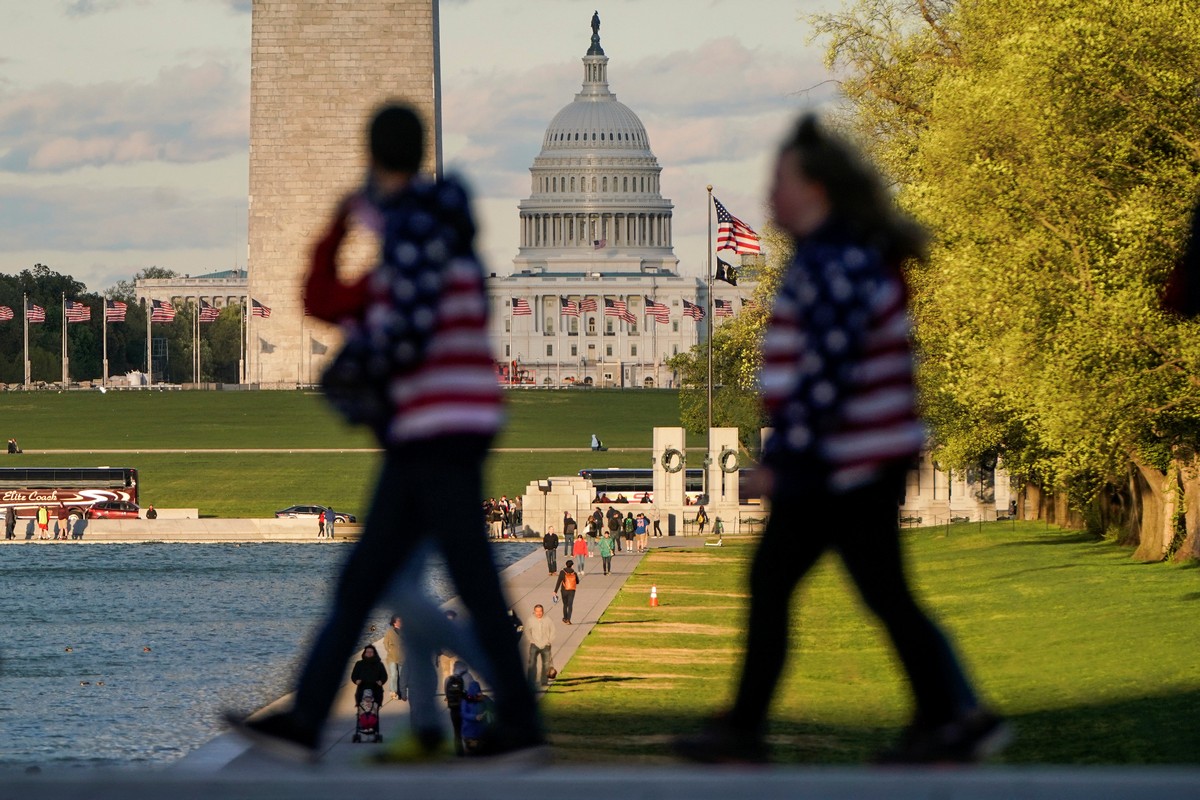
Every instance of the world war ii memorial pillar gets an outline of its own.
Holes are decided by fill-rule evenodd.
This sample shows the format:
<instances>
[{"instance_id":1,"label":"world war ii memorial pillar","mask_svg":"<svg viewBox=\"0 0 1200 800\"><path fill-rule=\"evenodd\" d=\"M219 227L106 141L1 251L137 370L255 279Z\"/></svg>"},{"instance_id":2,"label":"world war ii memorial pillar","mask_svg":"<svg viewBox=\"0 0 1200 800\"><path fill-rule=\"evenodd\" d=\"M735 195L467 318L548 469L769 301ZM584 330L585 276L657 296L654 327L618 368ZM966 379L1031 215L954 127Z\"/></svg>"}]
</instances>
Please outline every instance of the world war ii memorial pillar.
<instances>
[{"instance_id":1,"label":"world war ii memorial pillar","mask_svg":"<svg viewBox=\"0 0 1200 800\"><path fill-rule=\"evenodd\" d=\"M709 504L706 509L714 530L718 516L722 519L726 532L735 532L739 517L739 476L740 462L738 428L712 428L709 435L710 449L707 467L707 483Z\"/></svg>"},{"instance_id":2,"label":"world war ii memorial pillar","mask_svg":"<svg viewBox=\"0 0 1200 800\"><path fill-rule=\"evenodd\" d=\"M683 515L686 504L685 483L686 469L686 435L683 427L655 427L653 431L653 490L655 504L660 515L664 532L670 535L681 535Z\"/></svg>"}]
</instances>

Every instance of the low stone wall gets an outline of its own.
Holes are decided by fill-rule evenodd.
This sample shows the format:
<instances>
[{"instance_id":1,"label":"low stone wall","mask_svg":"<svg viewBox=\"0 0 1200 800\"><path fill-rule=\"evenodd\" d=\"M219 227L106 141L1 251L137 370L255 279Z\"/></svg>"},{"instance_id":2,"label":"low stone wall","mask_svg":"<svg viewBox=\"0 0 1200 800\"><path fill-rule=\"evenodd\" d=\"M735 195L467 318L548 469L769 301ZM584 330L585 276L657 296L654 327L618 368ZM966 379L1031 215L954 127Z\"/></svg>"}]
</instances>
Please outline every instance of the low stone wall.
<instances>
[{"instance_id":1,"label":"low stone wall","mask_svg":"<svg viewBox=\"0 0 1200 800\"><path fill-rule=\"evenodd\" d=\"M200 519L196 518L166 519L161 517L155 520L85 520L78 523L83 542L131 543L156 541L190 543L224 542L239 543L257 542L324 543L330 540L317 538L317 527L315 521L307 519ZM335 540L356 540L361 533L361 525L342 524L335 526ZM47 544L63 544L59 542L33 539L29 541ZM26 542L19 527L16 543Z\"/></svg>"}]
</instances>

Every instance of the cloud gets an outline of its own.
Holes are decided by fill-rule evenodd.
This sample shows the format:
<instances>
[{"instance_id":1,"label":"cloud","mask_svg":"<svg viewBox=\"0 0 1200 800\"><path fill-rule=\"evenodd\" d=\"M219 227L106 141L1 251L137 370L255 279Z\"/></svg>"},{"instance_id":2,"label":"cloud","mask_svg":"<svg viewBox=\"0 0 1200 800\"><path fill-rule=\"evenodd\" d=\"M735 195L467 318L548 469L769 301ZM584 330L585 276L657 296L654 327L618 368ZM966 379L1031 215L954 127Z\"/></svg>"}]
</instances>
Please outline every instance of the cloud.
<instances>
[{"instance_id":1,"label":"cloud","mask_svg":"<svg viewBox=\"0 0 1200 800\"><path fill-rule=\"evenodd\" d=\"M775 146L784 126L803 108L813 108L835 96L832 85L805 92L828 76L817 56L810 52L788 53L746 46L731 37L705 42L690 50L679 50L641 59L623 60L614 56L609 64L609 86L645 123L653 151L665 167L753 161ZM528 169L540 150L545 129L559 109L571 102L583 79L581 63L575 59L521 70L510 69L465 73L444 78L443 121L454 136L448 162L465 168L479 194L485 197L526 197L530 191Z\"/></svg>"},{"instance_id":2,"label":"cloud","mask_svg":"<svg viewBox=\"0 0 1200 800\"><path fill-rule=\"evenodd\" d=\"M121 0L72 0L64 4L64 13L69 17L84 17L99 13L107 12L119 8L122 4Z\"/></svg>"},{"instance_id":3,"label":"cloud","mask_svg":"<svg viewBox=\"0 0 1200 800\"><path fill-rule=\"evenodd\" d=\"M241 196L212 196L164 187L104 188L92 186L70 186L31 188L0 184L0 217L6 221L0 228L0 252L33 251L40 249L106 251L218 247L229 243L232 221L245 216L247 200Z\"/></svg>"},{"instance_id":4,"label":"cloud","mask_svg":"<svg viewBox=\"0 0 1200 800\"><path fill-rule=\"evenodd\" d=\"M228 65L211 61L192 66L179 66L162 69L153 81L146 83L109 82L89 85L52 84L23 92L0 92L0 171L19 173L61 173L82 167L155 161L178 163L206 162L245 150L248 145L249 95L245 81Z\"/></svg>"}]
</instances>

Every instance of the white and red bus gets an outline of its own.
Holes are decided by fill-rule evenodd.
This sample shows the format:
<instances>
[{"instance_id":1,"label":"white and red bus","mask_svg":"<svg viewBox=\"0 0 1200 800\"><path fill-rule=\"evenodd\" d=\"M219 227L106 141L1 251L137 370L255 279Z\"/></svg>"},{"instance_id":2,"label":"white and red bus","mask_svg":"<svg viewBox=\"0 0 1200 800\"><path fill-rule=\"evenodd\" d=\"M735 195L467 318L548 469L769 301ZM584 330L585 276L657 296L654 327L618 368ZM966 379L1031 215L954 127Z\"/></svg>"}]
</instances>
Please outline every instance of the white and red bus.
<instances>
[{"instance_id":1,"label":"white and red bus","mask_svg":"<svg viewBox=\"0 0 1200 800\"><path fill-rule=\"evenodd\" d=\"M137 469L102 466L74 468L60 467L0 467L0 515L9 507L13 507L18 517L27 518L36 516L37 508L44 505L50 509L52 516L60 504L66 507L69 514L82 518L89 507L96 503L117 500L138 504L138 473Z\"/></svg>"}]
</instances>

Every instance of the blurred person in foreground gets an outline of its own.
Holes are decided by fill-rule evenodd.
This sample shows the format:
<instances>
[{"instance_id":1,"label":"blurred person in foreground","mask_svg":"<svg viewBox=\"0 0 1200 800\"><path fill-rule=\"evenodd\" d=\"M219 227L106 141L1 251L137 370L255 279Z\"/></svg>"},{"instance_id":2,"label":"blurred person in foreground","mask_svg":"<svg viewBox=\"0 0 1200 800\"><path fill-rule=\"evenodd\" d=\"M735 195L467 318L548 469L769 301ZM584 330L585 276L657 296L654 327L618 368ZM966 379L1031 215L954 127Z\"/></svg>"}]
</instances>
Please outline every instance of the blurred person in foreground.
<instances>
[{"instance_id":1,"label":"blurred person in foreground","mask_svg":"<svg viewBox=\"0 0 1200 800\"><path fill-rule=\"evenodd\" d=\"M286 755L313 759L349 656L361 636L364 621L394 578L428 541L441 552L487 663L474 664L495 693L497 719L486 750L497 755L545 744L538 712L506 615L507 606L478 515L482 502L482 467L491 442L502 423L502 404L489 346L483 268L474 251L475 228L465 188L453 178L435 180L418 174L424 151L424 126L410 105L388 103L375 112L369 126L369 170L366 186L343 199L314 251L305 289L305 307L315 318L342 324L347 343L322 380L331 402L349 419L371 425L386 452L362 535L342 568L330 609L312 645L298 679L293 707L280 713L229 722L248 738ZM337 254L353 220L376 232L381 240L379 263L366 275L347 282L338 277ZM394 509L407 509L401 524Z\"/></svg>"},{"instance_id":2,"label":"blurred person in foreground","mask_svg":"<svg viewBox=\"0 0 1200 800\"><path fill-rule=\"evenodd\" d=\"M924 257L925 233L896 209L879 176L850 145L826 132L811 115L800 120L778 155L770 200L775 223L794 238L795 254L783 277L763 343L762 394L775 431L765 445L760 475L771 498L771 515L751 568L746 652L734 705L696 735L679 737L674 744L681 757L704 762L762 762L770 757L765 741L769 706L786 661L792 597L800 581L827 549L838 553L867 606L883 623L907 675L915 700L915 717L894 748L879 755L878 761L892 763L972 762L1004 748L1010 736L1007 723L980 705L947 638L913 599L902 564L897 512L907 470L924 445L925 431L917 412L906 288L900 265Z\"/></svg>"}]
</instances>

